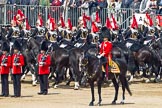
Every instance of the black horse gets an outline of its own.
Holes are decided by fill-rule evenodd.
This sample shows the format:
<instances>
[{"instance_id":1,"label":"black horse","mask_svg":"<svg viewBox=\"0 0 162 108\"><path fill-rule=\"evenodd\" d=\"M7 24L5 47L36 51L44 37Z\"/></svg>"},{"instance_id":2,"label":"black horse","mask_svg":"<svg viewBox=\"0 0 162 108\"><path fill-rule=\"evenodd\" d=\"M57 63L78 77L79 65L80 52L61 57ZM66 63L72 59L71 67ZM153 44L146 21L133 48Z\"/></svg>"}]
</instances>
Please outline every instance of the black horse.
<instances>
[{"instance_id":1,"label":"black horse","mask_svg":"<svg viewBox=\"0 0 162 108\"><path fill-rule=\"evenodd\" d=\"M99 100L98 105L101 105L101 100L102 102L101 95L101 87L103 79L102 72L102 66L103 64L100 59L99 59L95 56L87 54L83 54L81 62L82 64L82 71L84 71L84 77L87 77L89 83L91 88L92 99L89 105L92 106L94 105L95 98L94 95L94 82L97 81L98 88ZM111 73L111 71L110 70L108 78L111 79L114 85L115 89L115 95L114 99L112 103L115 104L116 104L116 102L118 94L119 85L118 80L119 78L119 82L120 81L122 85L123 95L123 99L121 103L124 104L125 96L125 87L131 96L132 95L131 91L130 91L127 79L126 80L127 65L122 59L118 58L116 58L115 61L118 65L120 70L120 73L114 74L116 73ZM111 52L115 52L116 49L115 49Z\"/></svg>"},{"instance_id":2,"label":"black horse","mask_svg":"<svg viewBox=\"0 0 162 108\"><path fill-rule=\"evenodd\" d=\"M25 79L25 75L30 71L32 74L32 78L33 84L32 82L33 86L35 86L38 79L37 70L38 66L37 68L37 55L39 54L40 48L40 43L39 43L33 38L31 37L29 38L27 40L26 39L24 44L23 42L22 48L23 48L22 52L24 56L26 65L24 66L26 66L25 69L26 69L22 77L22 79Z\"/></svg>"},{"instance_id":3,"label":"black horse","mask_svg":"<svg viewBox=\"0 0 162 108\"><path fill-rule=\"evenodd\" d=\"M160 60L159 55L155 49L157 49L154 47L158 45L155 45L157 44L157 40L155 39L154 39L150 41L148 45L144 45L136 44L132 45L132 47L130 48L133 52L130 53L130 60L133 60L130 62L134 62L135 63L131 64L132 66L133 67L129 69L134 70L135 68L140 70L143 71L143 76L147 78L150 78L151 76L150 77L151 73L148 77L147 72L149 73L151 72L155 73L155 81L156 81L159 74L160 67L161 63ZM134 74L134 71L132 71L133 73L131 74ZM159 45L160 47L161 45L161 44Z\"/></svg>"},{"instance_id":4,"label":"black horse","mask_svg":"<svg viewBox=\"0 0 162 108\"><path fill-rule=\"evenodd\" d=\"M51 69L52 67L51 73L49 77L51 79L53 76L55 79L55 83L53 84L55 88L56 88L58 84L61 80L66 71L64 70L68 68L69 68L69 51L63 48L59 48L55 50L51 53ZM54 72L56 75L57 76L54 76Z\"/></svg>"}]
</instances>

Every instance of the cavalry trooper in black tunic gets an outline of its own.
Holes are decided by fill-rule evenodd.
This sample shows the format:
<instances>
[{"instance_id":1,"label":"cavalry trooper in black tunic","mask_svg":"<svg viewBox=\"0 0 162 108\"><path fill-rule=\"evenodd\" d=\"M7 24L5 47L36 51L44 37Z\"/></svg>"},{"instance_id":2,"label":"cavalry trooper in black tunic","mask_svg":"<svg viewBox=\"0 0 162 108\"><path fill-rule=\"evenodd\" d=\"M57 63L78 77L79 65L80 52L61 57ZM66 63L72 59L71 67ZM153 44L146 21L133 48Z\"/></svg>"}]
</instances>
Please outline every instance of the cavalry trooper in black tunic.
<instances>
[{"instance_id":1,"label":"cavalry trooper in black tunic","mask_svg":"<svg viewBox=\"0 0 162 108\"><path fill-rule=\"evenodd\" d=\"M38 22L37 21L36 26L31 36L32 37L39 41L41 41L45 39L45 35L44 37L45 34L45 31L46 29L44 27L40 26ZM46 32L47 32L48 31L46 31Z\"/></svg>"},{"instance_id":2,"label":"cavalry trooper in black tunic","mask_svg":"<svg viewBox=\"0 0 162 108\"><path fill-rule=\"evenodd\" d=\"M36 23L36 26L31 36L31 37L35 37L37 35L39 26L39 23Z\"/></svg>"},{"instance_id":3,"label":"cavalry trooper in black tunic","mask_svg":"<svg viewBox=\"0 0 162 108\"><path fill-rule=\"evenodd\" d=\"M16 27L16 23L13 19L11 22L11 28L9 30L8 34L6 36L7 39L11 41L12 35Z\"/></svg>"}]
</instances>

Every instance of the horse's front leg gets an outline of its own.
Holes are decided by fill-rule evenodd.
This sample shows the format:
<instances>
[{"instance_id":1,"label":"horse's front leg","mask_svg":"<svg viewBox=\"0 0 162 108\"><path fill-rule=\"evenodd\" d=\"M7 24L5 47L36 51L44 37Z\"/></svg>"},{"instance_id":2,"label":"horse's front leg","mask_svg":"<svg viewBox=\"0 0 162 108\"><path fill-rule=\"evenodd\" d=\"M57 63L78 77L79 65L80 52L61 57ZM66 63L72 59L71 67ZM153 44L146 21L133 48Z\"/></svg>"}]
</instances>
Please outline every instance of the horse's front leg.
<instances>
[{"instance_id":1,"label":"horse's front leg","mask_svg":"<svg viewBox=\"0 0 162 108\"><path fill-rule=\"evenodd\" d=\"M125 96L125 88L126 84L125 86L126 82L125 83L126 79L125 81L126 78L123 76L119 76L121 84L122 84L122 91L123 91L121 104L124 104Z\"/></svg>"},{"instance_id":2,"label":"horse's front leg","mask_svg":"<svg viewBox=\"0 0 162 108\"><path fill-rule=\"evenodd\" d=\"M55 81L53 85L55 89L57 88L59 83L60 83L60 77L61 79L60 70L61 70L58 64L56 67L56 72L55 70L56 76Z\"/></svg>"},{"instance_id":3,"label":"horse's front leg","mask_svg":"<svg viewBox=\"0 0 162 108\"><path fill-rule=\"evenodd\" d=\"M94 81L89 81L91 89L92 100L91 101L89 104L89 106L93 106L94 104L95 99L94 94Z\"/></svg>"},{"instance_id":4,"label":"horse's front leg","mask_svg":"<svg viewBox=\"0 0 162 108\"><path fill-rule=\"evenodd\" d=\"M69 68L69 73L70 79L68 79L68 82L67 80L66 85L70 85L70 82L74 80L73 77L72 73Z\"/></svg>"},{"instance_id":5,"label":"horse's front leg","mask_svg":"<svg viewBox=\"0 0 162 108\"><path fill-rule=\"evenodd\" d=\"M99 79L98 83L97 81L98 85L98 90L99 100L98 105L101 106L101 102L102 100L101 95L101 91L102 79Z\"/></svg>"},{"instance_id":6,"label":"horse's front leg","mask_svg":"<svg viewBox=\"0 0 162 108\"><path fill-rule=\"evenodd\" d=\"M53 65L50 69L50 74L48 78L50 79L48 80L52 80L52 78L56 79L56 76L55 78L54 74L56 67L54 66Z\"/></svg>"},{"instance_id":7,"label":"horse's front leg","mask_svg":"<svg viewBox=\"0 0 162 108\"><path fill-rule=\"evenodd\" d=\"M30 65L29 69L32 75L32 85L35 86L36 86L37 81L36 77L36 73L34 69L35 69L33 65Z\"/></svg>"},{"instance_id":8,"label":"horse's front leg","mask_svg":"<svg viewBox=\"0 0 162 108\"><path fill-rule=\"evenodd\" d=\"M118 95L119 84L117 82L115 76L112 80L113 84L115 88L115 96L113 102L112 100L112 104L116 104L116 102Z\"/></svg>"}]
</instances>

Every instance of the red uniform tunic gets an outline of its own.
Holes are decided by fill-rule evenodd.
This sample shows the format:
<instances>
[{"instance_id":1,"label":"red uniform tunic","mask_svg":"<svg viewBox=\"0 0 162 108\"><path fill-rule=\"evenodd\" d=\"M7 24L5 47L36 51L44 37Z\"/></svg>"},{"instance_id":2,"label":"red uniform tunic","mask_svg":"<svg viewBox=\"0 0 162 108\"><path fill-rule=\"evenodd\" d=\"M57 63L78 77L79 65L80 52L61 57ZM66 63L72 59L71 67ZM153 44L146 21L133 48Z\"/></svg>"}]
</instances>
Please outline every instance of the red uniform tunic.
<instances>
[{"instance_id":1,"label":"red uniform tunic","mask_svg":"<svg viewBox=\"0 0 162 108\"><path fill-rule=\"evenodd\" d=\"M112 43L110 42L103 42L101 43L100 54L105 53L104 56L105 57L107 58L110 53L112 49Z\"/></svg>"},{"instance_id":2,"label":"red uniform tunic","mask_svg":"<svg viewBox=\"0 0 162 108\"><path fill-rule=\"evenodd\" d=\"M12 56L8 55L7 56L3 54L0 59L0 63L1 67L0 74L9 74L9 73L11 66L11 57Z\"/></svg>"},{"instance_id":3,"label":"red uniform tunic","mask_svg":"<svg viewBox=\"0 0 162 108\"><path fill-rule=\"evenodd\" d=\"M108 57L111 57L111 55L109 56L110 53L112 49L112 43L110 42L103 42L101 43L100 54L104 53L104 58L105 56L108 60L109 61L111 59ZM105 68L106 68L106 76L108 79L108 64L109 62L107 62L107 64Z\"/></svg>"},{"instance_id":4,"label":"red uniform tunic","mask_svg":"<svg viewBox=\"0 0 162 108\"><path fill-rule=\"evenodd\" d=\"M24 64L24 56L21 54L13 54L12 57L12 74L21 74L22 72L22 67Z\"/></svg>"},{"instance_id":5,"label":"red uniform tunic","mask_svg":"<svg viewBox=\"0 0 162 108\"><path fill-rule=\"evenodd\" d=\"M38 72L39 75L48 74L50 73L50 63L51 65L50 55L46 55L40 54L38 56L38 63L39 67ZM43 64L42 65L42 63L43 63Z\"/></svg>"}]
</instances>

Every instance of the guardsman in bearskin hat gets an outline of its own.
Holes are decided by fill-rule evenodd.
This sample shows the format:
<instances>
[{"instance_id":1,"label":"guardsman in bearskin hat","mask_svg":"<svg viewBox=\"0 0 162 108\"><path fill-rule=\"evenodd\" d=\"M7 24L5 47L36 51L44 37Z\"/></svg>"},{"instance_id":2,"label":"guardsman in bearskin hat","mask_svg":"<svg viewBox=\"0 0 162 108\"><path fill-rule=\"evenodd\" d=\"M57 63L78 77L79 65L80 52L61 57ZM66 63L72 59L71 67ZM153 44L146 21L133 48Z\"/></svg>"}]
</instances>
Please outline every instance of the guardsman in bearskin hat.
<instances>
[{"instance_id":1,"label":"guardsman in bearskin hat","mask_svg":"<svg viewBox=\"0 0 162 108\"><path fill-rule=\"evenodd\" d=\"M8 42L4 42L2 46L3 55L0 57L0 65L1 67L0 72L1 76L2 92L1 96L8 97L9 95L9 86L8 79L9 73L11 66L11 57L9 53L10 49L10 46L6 43Z\"/></svg>"},{"instance_id":2,"label":"guardsman in bearskin hat","mask_svg":"<svg viewBox=\"0 0 162 108\"><path fill-rule=\"evenodd\" d=\"M21 95L21 81L20 83L22 72L22 67L24 64L24 56L20 53L21 47L20 43L16 40L15 41L13 45L14 53L12 56L12 67L13 81L14 91L14 95L11 97L20 97Z\"/></svg>"},{"instance_id":3,"label":"guardsman in bearskin hat","mask_svg":"<svg viewBox=\"0 0 162 108\"><path fill-rule=\"evenodd\" d=\"M104 32L107 30L102 30L103 42L101 43L100 54L98 57L99 58L101 58L102 62L103 62L106 73L106 77L108 80L108 62L109 58L111 58L112 43L109 41L109 33L108 32Z\"/></svg>"},{"instance_id":4,"label":"guardsman in bearskin hat","mask_svg":"<svg viewBox=\"0 0 162 108\"><path fill-rule=\"evenodd\" d=\"M46 41L43 41L41 45L41 51L39 55L38 56L38 63L39 67L38 71L40 83L40 92L37 94L42 95L47 95L48 91L48 76L50 72L50 63L51 65L50 54L49 56L47 49L48 51L48 47Z\"/></svg>"}]
</instances>

